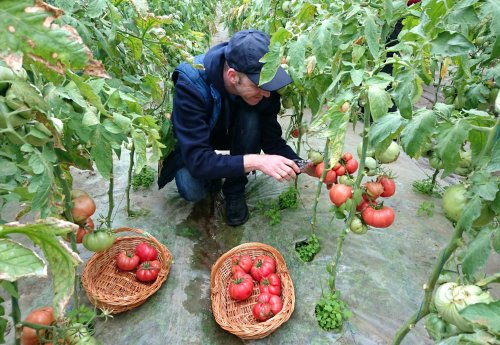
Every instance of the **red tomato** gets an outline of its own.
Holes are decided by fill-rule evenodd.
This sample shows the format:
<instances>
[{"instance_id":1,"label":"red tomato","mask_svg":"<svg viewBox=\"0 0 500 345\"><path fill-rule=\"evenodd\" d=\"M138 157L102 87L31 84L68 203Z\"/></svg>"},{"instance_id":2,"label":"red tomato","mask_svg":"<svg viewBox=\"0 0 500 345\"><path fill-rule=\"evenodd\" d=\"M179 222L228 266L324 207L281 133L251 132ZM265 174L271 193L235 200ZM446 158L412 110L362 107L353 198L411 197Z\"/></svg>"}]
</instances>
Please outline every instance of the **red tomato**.
<instances>
[{"instance_id":1,"label":"red tomato","mask_svg":"<svg viewBox=\"0 0 500 345\"><path fill-rule=\"evenodd\" d=\"M338 169L335 170L336 175L339 176L345 175L346 171L345 167L341 165Z\"/></svg>"},{"instance_id":2,"label":"red tomato","mask_svg":"<svg viewBox=\"0 0 500 345\"><path fill-rule=\"evenodd\" d=\"M271 273L266 277L263 278L260 283L259 287L260 293L264 293L266 292L275 295L279 296L281 293L281 281L279 276L275 273Z\"/></svg>"},{"instance_id":3,"label":"red tomato","mask_svg":"<svg viewBox=\"0 0 500 345\"><path fill-rule=\"evenodd\" d=\"M77 230L76 237L76 243L82 243L83 239L84 236L89 233L93 232L95 226L93 221L90 217L88 218L87 218L84 224L80 226ZM69 234L65 238L69 243L70 239L70 238Z\"/></svg>"},{"instance_id":4,"label":"red tomato","mask_svg":"<svg viewBox=\"0 0 500 345\"><path fill-rule=\"evenodd\" d=\"M390 226L393 222L395 218L395 214L393 209L384 205L381 209L375 209L371 206L368 206L361 214L363 219L367 225L379 228L385 228Z\"/></svg>"},{"instance_id":5,"label":"red tomato","mask_svg":"<svg viewBox=\"0 0 500 345\"><path fill-rule=\"evenodd\" d=\"M323 182L326 184L329 184L336 183L337 179L337 176L334 170L329 170L326 174ZM319 179L322 176L324 168L324 162L322 162L317 165L316 164L315 171L316 175Z\"/></svg>"},{"instance_id":6,"label":"red tomato","mask_svg":"<svg viewBox=\"0 0 500 345\"><path fill-rule=\"evenodd\" d=\"M394 195L396 187L394 179L391 179L386 176L383 177L379 179L379 181L382 185L384 189L384 192L379 196L384 197L389 197L393 195Z\"/></svg>"},{"instance_id":7,"label":"red tomato","mask_svg":"<svg viewBox=\"0 0 500 345\"><path fill-rule=\"evenodd\" d=\"M73 205L71 212L75 223L80 224L88 218L93 215L96 209L95 203L91 197L85 192L81 190L75 190L77 189L71 191L71 194Z\"/></svg>"},{"instance_id":8,"label":"red tomato","mask_svg":"<svg viewBox=\"0 0 500 345\"><path fill-rule=\"evenodd\" d=\"M249 255L233 255L231 259L233 265L236 265L242 268L245 273L249 272L252 266L253 261Z\"/></svg>"},{"instance_id":9,"label":"red tomato","mask_svg":"<svg viewBox=\"0 0 500 345\"><path fill-rule=\"evenodd\" d=\"M142 263L141 263L139 267L136 272L136 276L138 280L144 282L148 282L155 281L160 271L160 269L156 263L152 263L155 261L149 262L150 261L146 261Z\"/></svg>"},{"instance_id":10,"label":"red tomato","mask_svg":"<svg viewBox=\"0 0 500 345\"><path fill-rule=\"evenodd\" d=\"M351 153L347 152L345 153L344 153L342 157L346 162L351 160L353 157L353 155Z\"/></svg>"},{"instance_id":11,"label":"red tomato","mask_svg":"<svg viewBox=\"0 0 500 345\"><path fill-rule=\"evenodd\" d=\"M373 200L380 196L384 191L384 189L383 185L379 182L366 182L365 185L366 191L369 197Z\"/></svg>"},{"instance_id":12,"label":"red tomato","mask_svg":"<svg viewBox=\"0 0 500 345\"><path fill-rule=\"evenodd\" d=\"M272 257L264 255L260 255L254 260L253 265L250 272L253 278L259 282L265 277L272 273L275 273L276 265L275 261Z\"/></svg>"},{"instance_id":13,"label":"red tomato","mask_svg":"<svg viewBox=\"0 0 500 345\"><path fill-rule=\"evenodd\" d=\"M236 300L241 301L245 300L252 295L254 284L253 286L253 281L252 276L248 274L243 272L239 272L234 275L229 285L229 294L232 298Z\"/></svg>"},{"instance_id":14,"label":"red tomato","mask_svg":"<svg viewBox=\"0 0 500 345\"><path fill-rule=\"evenodd\" d=\"M139 256L141 262L148 261L156 260L158 255L157 251L154 247L149 245L146 242L142 242L136 247L135 254Z\"/></svg>"},{"instance_id":15,"label":"red tomato","mask_svg":"<svg viewBox=\"0 0 500 345\"><path fill-rule=\"evenodd\" d=\"M370 206L370 202L367 200L363 200L357 205L356 209L358 212L362 212L363 211L368 207ZM364 193L363 196L364 197L365 197ZM377 204L375 203L374 203L375 205Z\"/></svg>"},{"instance_id":16,"label":"red tomato","mask_svg":"<svg viewBox=\"0 0 500 345\"><path fill-rule=\"evenodd\" d=\"M130 271L134 269L138 266L140 260L139 256L127 251L120 251L116 258L116 263L118 268L124 271Z\"/></svg>"},{"instance_id":17,"label":"red tomato","mask_svg":"<svg viewBox=\"0 0 500 345\"><path fill-rule=\"evenodd\" d=\"M334 171L335 169L335 171L339 169L342 165L340 163L336 163L333 168Z\"/></svg>"},{"instance_id":18,"label":"red tomato","mask_svg":"<svg viewBox=\"0 0 500 345\"><path fill-rule=\"evenodd\" d=\"M345 167L347 171L349 174L353 174L358 168L358 163L355 159L351 159L346 162Z\"/></svg>"},{"instance_id":19,"label":"red tomato","mask_svg":"<svg viewBox=\"0 0 500 345\"><path fill-rule=\"evenodd\" d=\"M48 326L55 322L55 320L52 307L43 307L34 310L28 314L25 320L27 322L35 324ZM39 340L36 333L36 330L28 327L23 327L22 331L21 340L21 345L36 345L40 344ZM40 336L43 337L46 331L40 331Z\"/></svg>"},{"instance_id":20,"label":"red tomato","mask_svg":"<svg viewBox=\"0 0 500 345\"><path fill-rule=\"evenodd\" d=\"M281 299L279 296L268 293L261 293L257 299L257 303L253 306L252 312L255 318L259 321L265 321L277 314L281 311L283 304Z\"/></svg>"},{"instance_id":21,"label":"red tomato","mask_svg":"<svg viewBox=\"0 0 500 345\"><path fill-rule=\"evenodd\" d=\"M335 204L338 207L344 203L350 198L352 197L352 193L353 191L351 186L347 186L343 184L335 184L337 185L333 185L329 192L330 199L334 205Z\"/></svg>"},{"instance_id":22,"label":"red tomato","mask_svg":"<svg viewBox=\"0 0 500 345\"><path fill-rule=\"evenodd\" d=\"M236 265L232 265L231 270L231 272L233 276L237 274L238 273L248 273L244 271L241 267L242 266Z\"/></svg>"}]
</instances>

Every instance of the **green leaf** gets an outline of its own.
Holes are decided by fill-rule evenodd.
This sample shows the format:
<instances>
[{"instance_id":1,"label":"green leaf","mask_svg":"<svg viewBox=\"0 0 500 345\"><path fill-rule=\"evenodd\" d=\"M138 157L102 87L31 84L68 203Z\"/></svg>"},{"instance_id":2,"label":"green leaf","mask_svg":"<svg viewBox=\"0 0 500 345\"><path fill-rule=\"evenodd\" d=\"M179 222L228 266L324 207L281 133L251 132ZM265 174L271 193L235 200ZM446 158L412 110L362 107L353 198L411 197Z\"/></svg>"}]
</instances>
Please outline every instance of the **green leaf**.
<instances>
[{"instance_id":1,"label":"green leaf","mask_svg":"<svg viewBox=\"0 0 500 345\"><path fill-rule=\"evenodd\" d=\"M469 123L465 120L458 120L455 124L445 123L437 128L438 132L436 150L444 165L443 178L453 172L458 165L459 159L459 153L464 142L471 128Z\"/></svg>"},{"instance_id":2,"label":"green leaf","mask_svg":"<svg viewBox=\"0 0 500 345\"><path fill-rule=\"evenodd\" d=\"M476 171L471 179L472 184L469 190L483 198L485 200L490 201L494 200L499 190L498 179L490 174L484 171Z\"/></svg>"},{"instance_id":3,"label":"green leaf","mask_svg":"<svg viewBox=\"0 0 500 345\"><path fill-rule=\"evenodd\" d=\"M331 58L333 54L333 39L331 31L333 24L333 20L331 18L323 21L313 36L312 49L313 55L315 55L320 66L323 66L331 61Z\"/></svg>"},{"instance_id":4,"label":"green leaf","mask_svg":"<svg viewBox=\"0 0 500 345\"><path fill-rule=\"evenodd\" d=\"M103 0L89 0L86 9L86 13L84 14L90 18L95 18L99 17L107 6L107 2Z\"/></svg>"},{"instance_id":5,"label":"green leaf","mask_svg":"<svg viewBox=\"0 0 500 345\"><path fill-rule=\"evenodd\" d=\"M1 285L4 289L6 291L10 294L9 295L15 298L20 298L19 292L16 285L12 282L5 280L1 282Z\"/></svg>"},{"instance_id":6,"label":"green leaf","mask_svg":"<svg viewBox=\"0 0 500 345\"><path fill-rule=\"evenodd\" d=\"M147 74L144 78L144 82L143 87L146 91L150 93L154 101L159 104L162 102L163 98L164 92L161 86L160 87L161 80L159 77L149 74Z\"/></svg>"},{"instance_id":7,"label":"green leaf","mask_svg":"<svg viewBox=\"0 0 500 345\"><path fill-rule=\"evenodd\" d=\"M6 160L0 159L0 176L11 176L15 175L18 171L18 169L15 163L11 162Z\"/></svg>"},{"instance_id":8,"label":"green leaf","mask_svg":"<svg viewBox=\"0 0 500 345\"><path fill-rule=\"evenodd\" d=\"M33 0L4 0L0 2L0 23L2 23L2 30L0 30L0 42L2 42L2 49L6 51L17 52L22 52L25 54L33 54L55 66L60 63L69 68L80 69L86 65L88 58L85 46L72 37L69 32L61 28L51 29L47 28L44 23L48 17L57 17L57 12L38 7L39 11L27 10L28 7L33 8L34 4Z\"/></svg>"},{"instance_id":9,"label":"green leaf","mask_svg":"<svg viewBox=\"0 0 500 345\"><path fill-rule=\"evenodd\" d=\"M95 162L97 168L100 173L104 179L109 180L113 163L111 145L105 136L106 129L102 125L98 125L93 137L92 142L91 155Z\"/></svg>"},{"instance_id":10,"label":"green leaf","mask_svg":"<svg viewBox=\"0 0 500 345\"><path fill-rule=\"evenodd\" d=\"M467 54L474 49L474 45L464 36L460 33L448 31L444 31L439 33L437 37L431 41L431 51L433 54L445 56L458 56Z\"/></svg>"},{"instance_id":11,"label":"green leaf","mask_svg":"<svg viewBox=\"0 0 500 345\"><path fill-rule=\"evenodd\" d=\"M277 31L273 33L270 39L270 44L273 45L274 43L278 43L281 45L285 45L292 36L292 33L286 29L282 27L280 27Z\"/></svg>"},{"instance_id":12,"label":"green leaf","mask_svg":"<svg viewBox=\"0 0 500 345\"><path fill-rule=\"evenodd\" d=\"M82 125L86 127L94 126L100 124L100 122L97 113L95 112L95 108L91 107L89 107L85 110L82 121Z\"/></svg>"},{"instance_id":13,"label":"green leaf","mask_svg":"<svg viewBox=\"0 0 500 345\"><path fill-rule=\"evenodd\" d=\"M376 17L366 8L366 15L364 25L365 30L364 32L369 49L372 56L375 60L378 58L379 52L381 31L380 27L376 23Z\"/></svg>"},{"instance_id":14,"label":"green leaf","mask_svg":"<svg viewBox=\"0 0 500 345\"><path fill-rule=\"evenodd\" d=\"M305 24L313 20L316 13L316 7L310 3L309 2L305 2L302 6L295 19L297 23L303 23Z\"/></svg>"},{"instance_id":15,"label":"green leaf","mask_svg":"<svg viewBox=\"0 0 500 345\"><path fill-rule=\"evenodd\" d=\"M492 150L491 159L491 160L488 164L485 169L488 172L493 172L500 171L500 140L496 140L496 141Z\"/></svg>"},{"instance_id":16,"label":"green leaf","mask_svg":"<svg viewBox=\"0 0 500 345\"><path fill-rule=\"evenodd\" d=\"M69 231L76 231L76 225L68 222L55 219L45 220L45 221L33 224L25 224L14 226L0 225L0 236L5 236L13 233L22 234L29 237L35 245L39 246L42 251L50 269L53 283L54 295L54 312L56 317L63 315L67 305L74 290L76 267L82 262L78 255L72 251L68 246L61 244L58 236L66 235Z\"/></svg>"},{"instance_id":17,"label":"green leaf","mask_svg":"<svg viewBox=\"0 0 500 345\"><path fill-rule=\"evenodd\" d=\"M468 244L468 247L462 262L463 273L469 277L473 277L475 273L479 270L483 268L487 261L490 253L490 242L492 234L491 229L483 228L473 241Z\"/></svg>"},{"instance_id":18,"label":"green leaf","mask_svg":"<svg viewBox=\"0 0 500 345\"><path fill-rule=\"evenodd\" d=\"M407 120L403 118L397 113L390 113L385 116L374 122L370 128L369 135L369 147L378 147L382 142L386 142L391 140L396 134L400 132L405 125Z\"/></svg>"},{"instance_id":19,"label":"green leaf","mask_svg":"<svg viewBox=\"0 0 500 345\"><path fill-rule=\"evenodd\" d=\"M46 213L49 211L45 208L49 205L51 191L53 183L53 175L46 171L42 174L33 176L32 183L36 180L38 182L38 186L35 194L32 200L32 211L42 210L41 216L42 218L46 217Z\"/></svg>"},{"instance_id":20,"label":"green leaf","mask_svg":"<svg viewBox=\"0 0 500 345\"><path fill-rule=\"evenodd\" d=\"M388 110L392 103L390 95L386 90L379 85L370 85L368 89L368 97L369 105L372 117L375 121L387 114Z\"/></svg>"},{"instance_id":21,"label":"green leaf","mask_svg":"<svg viewBox=\"0 0 500 345\"><path fill-rule=\"evenodd\" d=\"M470 229L474 220L480 216L482 204L481 198L477 196L473 196L469 201L464 208L464 210L456 226L465 229Z\"/></svg>"},{"instance_id":22,"label":"green leaf","mask_svg":"<svg viewBox=\"0 0 500 345\"><path fill-rule=\"evenodd\" d=\"M25 247L21 244L8 239L0 239L0 280L6 280L12 282L24 277L36 276L37 277L45 277L47 274L46 267L43 261L35 252L30 249Z\"/></svg>"},{"instance_id":23,"label":"green leaf","mask_svg":"<svg viewBox=\"0 0 500 345\"><path fill-rule=\"evenodd\" d=\"M492 333L500 337L500 300L487 304L485 303L479 303L468 306L459 312L465 319L470 321L473 323L478 324L488 329Z\"/></svg>"},{"instance_id":24,"label":"green leaf","mask_svg":"<svg viewBox=\"0 0 500 345\"><path fill-rule=\"evenodd\" d=\"M143 53L143 41L140 39L136 37L132 36L128 35L130 36L125 36L125 42L136 60L141 60Z\"/></svg>"},{"instance_id":25,"label":"green leaf","mask_svg":"<svg viewBox=\"0 0 500 345\"><path fill-rule=\"evenodd\" d=\"M39 94L30 84L24 81L20 80L16 80L16 81L12 83L11 88L14 93L20 100L26 104L28 104L30 108L35 109L43 113L48 114L49 110L47 103Z\"/></svg>"},{"instance_id":26,"label":"green leaf","mask_svg":"<svg viewBox=\"0 0 500 345\"><path fill-rule=\"evenodd\" d=\"M135 173L139 173L144 167L147 163L146 143L146 139L143 133L132 129L131 134L135 148L135 165L134 169Z\"/></svg>"},{"instance_id":27,"label":"green leaf","mask_svg":"<svg viewBox=\"0 0 500 345\"><path fill-rule=\"evenodd\" d=\"M352 81L355 86L358 86L362 84L364 73L366 71L362 70L353 69L350 71L351 79Z\"/></svg>"},{"instance_id":28,"label":"green leaf","mask_svg":"<svg viewBox=\"0 0 500 345\"><path fill-rule=\"evenodd\" d=\"M42 155L38 154L35 154L30 157L28 162L33 171L34 174L37 175L42 174L45 170L46 166L44 160L42 159Z\"/></svg>"},{"instance_id":29,"label":"green leaf","mask_svg":"<svg viewBox=\"0 0 500 345\"><path fill-rule=\"evenodd\" d=\"M412 118L401 132L401 142L405 152L411 157L415 157L420 150L421 146L431 135L434 130L436 119L434 112L429 109L421 109L416 112Z\"/></svg>"},{"instance_id":30,"label":"green leaf","mask_svg":"<svg viewBox=\"0 0 500 345\"><path fill-rule=\"evenodd\" d=\"M288 65L294 68L299 72L301 72L305 69L304 64L306 48L309 38L307 34L302 34L297 40L297 41L290 44L288 52Z\"/></svg>"},{"instance_id":31,"label":"green leaf","mask_svg":"<svg viewBox=\"0 0 500 345\"><path fill-rule=\"evenodd\" d=\"M271 44L269 52L262 57L260 61L264 63L260 76L259 85L265 84L271 81L274 77L277 71L281 64L281 45L278 43L276 43L272 45Z\"/></svg>"},{"instance_id":32,"label":"green leaf","mask_svg":"<svg viewBox=\"0 0 500 345\"><path fill-rule=\"evenodd\" d=\"M435 345L485 345L496 344L498 339L493 335L481 330L476 330L475 333L464 333L444 339Z\"/></svg>"},{"instance_id":33,"label":"green leaf","mask_svg":"<svg viewBox=\"0 0 500 345\"><path fill-rule=\"evenodd\" d=\"M101 112L104 114L107 114L107 112L103 105L99 96L95 93L90 85L85 82L83 78L80 77L72 72L68 70L67 73L72 80L85 98Z\"/></svg>"}]
</instances>

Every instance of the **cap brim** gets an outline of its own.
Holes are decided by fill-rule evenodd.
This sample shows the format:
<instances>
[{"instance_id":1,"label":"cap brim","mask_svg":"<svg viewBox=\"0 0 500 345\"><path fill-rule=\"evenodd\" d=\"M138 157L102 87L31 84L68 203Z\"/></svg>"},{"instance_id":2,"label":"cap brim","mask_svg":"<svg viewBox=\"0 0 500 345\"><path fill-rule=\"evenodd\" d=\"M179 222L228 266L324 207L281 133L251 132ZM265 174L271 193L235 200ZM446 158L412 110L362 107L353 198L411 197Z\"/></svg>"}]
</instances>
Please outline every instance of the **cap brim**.
<instances>
[{"instance_id":1,"label":"cap brim","mask_svg":"<svg viewBox=\"0 0 500 345\"><path fill-rule=\"evenodd\" d=\"M291 78L282 67L279 67L274 77L271 81L260 86L260 88L266 91L275 91L291 83L292 79ZM250 80L257 85L259 85L260 74L247 74Z\"/></svg>"}]
</instances>

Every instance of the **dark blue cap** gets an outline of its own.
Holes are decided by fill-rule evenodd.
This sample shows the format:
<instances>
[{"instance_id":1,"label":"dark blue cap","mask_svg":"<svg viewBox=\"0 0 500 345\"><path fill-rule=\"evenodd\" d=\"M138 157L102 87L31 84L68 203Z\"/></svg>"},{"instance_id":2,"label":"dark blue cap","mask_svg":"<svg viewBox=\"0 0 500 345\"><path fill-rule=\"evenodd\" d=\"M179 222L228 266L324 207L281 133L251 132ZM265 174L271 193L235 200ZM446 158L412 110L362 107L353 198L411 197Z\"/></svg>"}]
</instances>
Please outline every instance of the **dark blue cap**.
<instances>
[{"instance_id":1,"label":"dark blue cap","mask_svg":"<svg viewBox=\"0 0 500 345\"><path fill-rule=\"evenodd\" d=\"M251 81L259 86L260 73L264 64L258 61L269 51L270 37L262 31L251 29L240 31L233 35L225 49L225 58L229 66L239 72L246 74ZM291 83L292 80L282 67L279 67L277 72L273 79L269 82L260 86L261 89L268 91L275 91Z\"/></svg>"}]
</instances>

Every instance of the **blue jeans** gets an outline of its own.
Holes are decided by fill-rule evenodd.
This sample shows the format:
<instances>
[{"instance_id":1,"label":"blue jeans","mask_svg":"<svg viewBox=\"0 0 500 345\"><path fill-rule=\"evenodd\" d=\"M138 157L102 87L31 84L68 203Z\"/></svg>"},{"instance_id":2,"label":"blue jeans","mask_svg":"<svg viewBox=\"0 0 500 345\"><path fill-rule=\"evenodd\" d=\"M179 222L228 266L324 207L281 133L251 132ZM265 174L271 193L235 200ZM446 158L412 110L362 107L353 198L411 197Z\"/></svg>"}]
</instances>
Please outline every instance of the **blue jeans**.
<instances>
[{"instance_id":1,"label":"blue jeans","mask_svg":"<svg viewBox=\"0 0 500 345\"><path fill-rule=\"evenodd\" d=\"M229 130L229 139L223 143L219 143L215 149L229 150L231 155L257 154L261 152L260 143L260 128L259 113L254 109L245 103L241 102L235 108L235 117L232 126ZM195 179L185 167L176 171L175 180L180 195L188 201L195 202L199 201L205 197L208 193L220 190L220 180ZM244 194L245 190L245 186L248 181L246 175L237 177L226 178L222 187L224 195L229 196L234 196Z\"/></svg>"}]
</instances>

